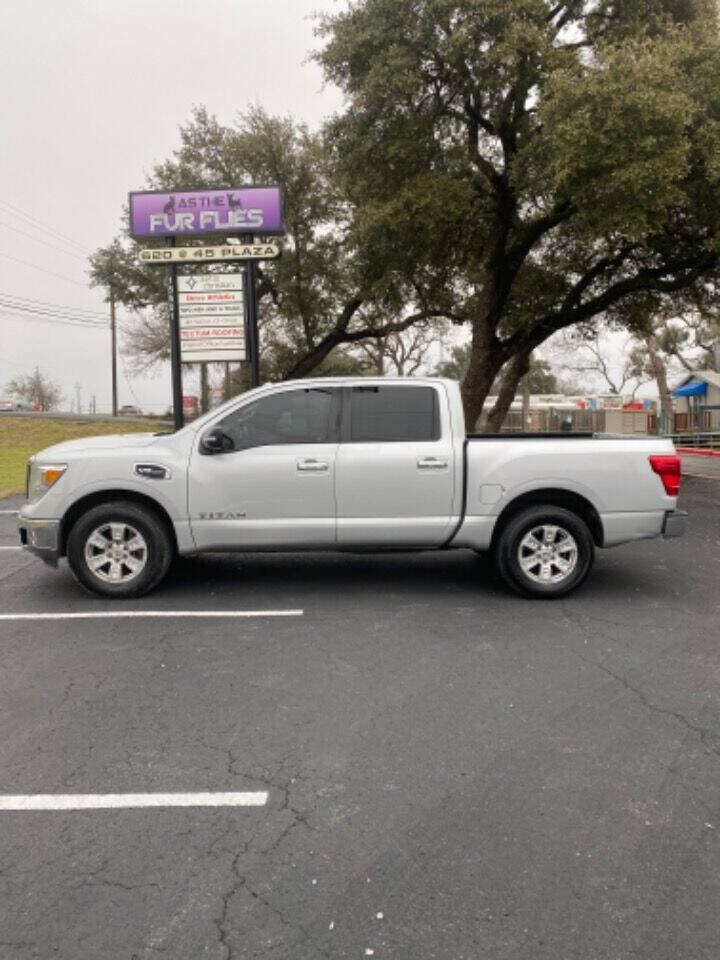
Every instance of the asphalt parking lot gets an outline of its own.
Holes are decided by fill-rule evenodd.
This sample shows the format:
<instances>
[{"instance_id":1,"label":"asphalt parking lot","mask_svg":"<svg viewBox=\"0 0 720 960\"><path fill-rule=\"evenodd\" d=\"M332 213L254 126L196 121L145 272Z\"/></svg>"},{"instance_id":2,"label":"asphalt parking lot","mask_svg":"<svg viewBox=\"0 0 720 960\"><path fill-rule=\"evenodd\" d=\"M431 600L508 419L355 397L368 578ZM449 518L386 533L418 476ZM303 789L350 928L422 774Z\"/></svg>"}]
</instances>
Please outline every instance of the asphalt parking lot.
<instances>
[{"instance_id":1,"label":"asphalt parking lot","mask_svg":"<svg viewBox=\"0 0 720 960\"><path fill-rule=\"evenodd\" d=\"M164 611L172 617L0 620L0 794L17 796L225 791L267 794L262 806L0 811L0 957L4 960L142 960L374 958L378 960L717 960L720 929L720 481L688 480L679 504L690 512L690 531L683 540L646 542L600 553L595 572L582 591L564 601L541 603L510 597L473 553L367 556L206 556L178 563L169 581L145 600L114 604L83 594L64 566L56 572L19 550L0 549L0 614ZM174 615L179 611L292 611L293 615L203 619ZM0 548L16 545L13 516L0 513Z\"/></svg>"}]
</instances>

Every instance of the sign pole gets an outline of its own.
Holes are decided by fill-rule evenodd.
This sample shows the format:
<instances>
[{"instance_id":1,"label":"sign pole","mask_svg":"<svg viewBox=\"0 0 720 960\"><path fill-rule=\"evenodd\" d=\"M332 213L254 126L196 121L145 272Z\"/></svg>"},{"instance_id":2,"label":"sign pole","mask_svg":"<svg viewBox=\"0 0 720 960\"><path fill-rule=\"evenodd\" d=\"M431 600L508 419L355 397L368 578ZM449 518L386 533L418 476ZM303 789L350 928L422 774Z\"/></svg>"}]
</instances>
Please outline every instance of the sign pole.
<instances>
[{"instance_id":1,"label":"sign pole","mask_svg":"<svg viewBox=\"0 0 720 960\"><path fill-rule=\"evenodd\" d=\"M179 311L177 287L177 266L174 262L166 265L166 273L168 289L168 298L170 333L172 380L173 408L174 427L176 431L181 429L184 425L182 390L181 350L179 323ZM175 247L175 237L166 237L166 246Z\"/></svg>"},{"instance_id":2,"label":"sign pole","mask_svg":"<svg viewBox=\"0 0 720 960\"><path fill-rule=\"evenodd\" d=\"M247 310L247 339L248 357L250 364L250 389L260 386L258 317L256 285L256 263L252 260L248 260L245 265L246 298Z\"/></svg>"}]
</instances>

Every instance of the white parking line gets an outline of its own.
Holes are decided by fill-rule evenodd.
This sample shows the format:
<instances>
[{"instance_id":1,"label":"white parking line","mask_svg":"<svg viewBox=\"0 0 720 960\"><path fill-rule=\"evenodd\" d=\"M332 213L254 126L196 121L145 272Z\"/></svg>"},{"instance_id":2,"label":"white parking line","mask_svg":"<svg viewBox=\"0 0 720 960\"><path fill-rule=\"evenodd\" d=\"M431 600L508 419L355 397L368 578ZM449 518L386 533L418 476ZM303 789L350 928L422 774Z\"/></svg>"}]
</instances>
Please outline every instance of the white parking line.
<instances>
[{"instance_id":1,"label":"white parking line","mask_svg":"<svg viewBox=\"0 0 720 960\"><path fill-rule=\"evenodd\" d=\"M10 510L2 509L4 510L0 510L0 515L12 515L14 516L18 514L18 510Z\"/></svg>"},{"instance_id":2,"label":"white parking line","mask_svg":"<svg viewBox=\"0 0 720 960\"><path fill-rule=\"evenodd\" d=\"M301 609L291 609L287 610L243 610L221 611L181 611L133 610L73 612L21 613L0 614L0 620L7 621L40 620L70 620L116 618L226 618L295 617L303 616L305 612Z\"/></svg>"},{"instance_id":3,"label":"white parking line","mask_svg":"<svg viewBox=\"0 0 720 960\"><path fill-rule=\"evenodd\" d=\"M48 811L141 808L196 807L258 807L267 805L268 792L240 792L148 793L52 795L48 794L0 796L0 811Z\"/></svg>"},{"instance_id":4,"label":"white parking line","mask_svg":"<svg viewBox=\"0 0 720 960\"><path fill-rule=\"evenodd\" d=\"M9 546L10 545L6 546L0 546L0 550L7 551L14 551L23 550L22 546L15 545Z\"/></svg>"}]
</instances>

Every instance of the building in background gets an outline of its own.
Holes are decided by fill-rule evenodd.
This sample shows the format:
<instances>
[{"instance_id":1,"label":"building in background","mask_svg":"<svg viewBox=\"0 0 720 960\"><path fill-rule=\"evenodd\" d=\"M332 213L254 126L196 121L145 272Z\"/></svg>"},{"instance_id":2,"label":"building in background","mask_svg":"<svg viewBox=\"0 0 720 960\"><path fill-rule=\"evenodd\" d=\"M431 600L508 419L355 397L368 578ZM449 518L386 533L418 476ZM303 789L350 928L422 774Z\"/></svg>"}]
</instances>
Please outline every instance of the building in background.
<instances>
[{"instance_id":1,"label":"building in background","mask_svg":"<svg viewBox=\"0 0 720 960\"><path fill-rule=\"evenodd\" d=\"M720 431L720 373L712 371L698 370L687 374L672 393L674 404L674 432L707 432Z\"/></svg>"}]
</instances>

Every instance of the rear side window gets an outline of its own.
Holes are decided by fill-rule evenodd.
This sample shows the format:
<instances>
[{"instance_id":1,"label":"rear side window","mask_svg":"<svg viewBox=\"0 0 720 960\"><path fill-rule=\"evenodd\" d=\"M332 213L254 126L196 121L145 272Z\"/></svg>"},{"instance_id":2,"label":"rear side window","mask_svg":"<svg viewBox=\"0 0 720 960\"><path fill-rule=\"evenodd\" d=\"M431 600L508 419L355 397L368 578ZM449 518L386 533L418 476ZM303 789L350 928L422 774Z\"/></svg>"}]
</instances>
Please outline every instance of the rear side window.
<instances>
[{"instance_id":1,"label":"rear side window","mask_svg":"<svg viewBox=\"0 0 720 960\"><path fill-rule=\"evenodd\" d=\"M398 386L362 386L351 388L350 431L350 442L430 441L440 439L439 410L436 389L423 386L412 387Z\"/></svg>"}]
</instances>

